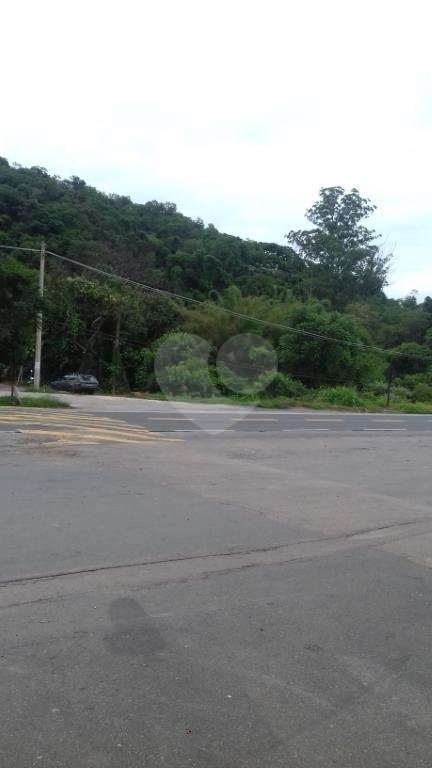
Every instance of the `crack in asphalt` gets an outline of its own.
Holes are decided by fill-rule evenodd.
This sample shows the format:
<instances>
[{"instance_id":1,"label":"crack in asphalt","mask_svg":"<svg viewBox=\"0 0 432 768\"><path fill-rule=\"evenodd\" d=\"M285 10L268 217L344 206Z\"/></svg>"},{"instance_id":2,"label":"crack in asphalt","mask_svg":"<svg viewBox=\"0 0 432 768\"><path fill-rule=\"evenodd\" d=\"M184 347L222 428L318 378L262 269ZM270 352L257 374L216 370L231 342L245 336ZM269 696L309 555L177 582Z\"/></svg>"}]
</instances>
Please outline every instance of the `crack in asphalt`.
<instances>
[{"instance_id":1,"label":"crack in asphalt","mask_svg":"<svg viewBox=\"0 0 432 768\"><path fill-rule=\"evenodd\" d=\"M414 526L432 521L428 519L417 519L392 523L377 527L361 529L333 536L320 537L316 538L300 539L285 543L256 548L233 548L228 551L213 553L201 553L162 559L157 559L88 567L79 569L72 569L47 573L22 576L6 579L0 581L0 589L17 584L37 582L71 576L77 576L118 570L188 562L218 558L232 558L245 555L262 554L302 545L315 544L341 541L396 528ZM255 564L251 563L241 567L250 567ZM299 559L305 560L304 556Z\"/></svg>"}]
</instances>

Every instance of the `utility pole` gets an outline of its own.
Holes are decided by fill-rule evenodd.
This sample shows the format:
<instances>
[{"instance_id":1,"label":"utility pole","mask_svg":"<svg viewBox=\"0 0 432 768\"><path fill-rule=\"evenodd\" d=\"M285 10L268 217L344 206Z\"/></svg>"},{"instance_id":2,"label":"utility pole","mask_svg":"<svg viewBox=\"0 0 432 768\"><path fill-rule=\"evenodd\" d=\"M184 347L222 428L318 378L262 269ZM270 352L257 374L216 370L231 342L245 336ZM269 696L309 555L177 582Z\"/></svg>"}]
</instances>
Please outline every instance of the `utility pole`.
<instances>
[{"instance_id":1,"label":"utility pole","mask_svg":"<svg viewBox=\"0 0 432 768\"><path fill-rule=\"evenodd\" d=\"M40 387L41 369L42 334L43 316L42 311L37 312L36 327L36 338L35 351L34 374L34 389L38 391ZM45 258L45 243L43 240L41 244L40 255L39 282L39 294L42 299L44 290Z\"/></svg>"},{"instance_id":2,"label":"utility pole","mask_svg":"<svg viewBox=\"0 0 432 768\"><path fill-rule=\"evenodd\" d=\"M116 315L115 334L113 344L112 367L112 377L111 384L112 394L115 395L116 393L116 386L118 378L119 369L120 361L120 336L121 320L120 309L117 310Z\"/></svg>"},{"instance_id":3,"label":"utility pole","mask_svg":"<svg viewBox=\"0 0 432 768\"><path fill-rule=\"evenodd\" d=\"M392 362L389 366L385 372L385 377L387 380L386 406L388 408L390 404L391 392L391 387L393 380L395 372Z\"/></svg>"}]
</instances>

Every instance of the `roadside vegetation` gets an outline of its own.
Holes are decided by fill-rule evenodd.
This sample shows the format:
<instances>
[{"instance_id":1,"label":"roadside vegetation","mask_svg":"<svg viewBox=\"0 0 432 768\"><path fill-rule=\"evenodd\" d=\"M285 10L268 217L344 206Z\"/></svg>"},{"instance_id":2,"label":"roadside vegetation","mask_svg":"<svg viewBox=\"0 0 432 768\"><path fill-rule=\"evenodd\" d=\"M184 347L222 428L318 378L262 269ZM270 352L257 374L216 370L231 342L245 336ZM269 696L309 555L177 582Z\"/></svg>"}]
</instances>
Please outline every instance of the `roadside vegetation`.
<instances>
[{"instance_id":1,"label":"roadside vegetation","mask_svg":"<svg viewBox=\"0 0 432 768\"><path fill-rule=\"evenodd\" d=\"M4 396L0 396L0 407L15 406L30 408L65 408L69 407L68 403L52 397L42 395L40 396L24 396L17 398L6 395Z\"/></svg>"},{"instance_id":2,"label":"roadside vegetation","mask_svg":"<svg viewBox=\"0 0 432 768\"><path fill-rule=\"evenodd\" d=\"M385 297L392 255L383 251L378 234L364 224L375 207L355 189L348 192L339 187L322 189L319 198L306 213L310 228L287 233L284 244L256 242L221 233L212 225L183 216L173 203L150 202L139 206L126 197L102 194L77 177L65 180L50 176L42 167L23 168L0 158L0 245L38 249L44 237L50 251L148 286L143 288L104 277L48 256L44 300L37 295L38 253L0 250L0 381L16 381L20 369L30 368L34 353L35 313L44 310L42 378L45 384L61 374L75 371L97 375L103 391L122 394L142 392L155 396L228 402L259 402L260 406L283 407L300 404L315 408L389 409L410 412L430 412L432 401L432 297L419 301L416 292L396 300ZM218 352L228 340L242 334L258 334L263 340L239 356L218 366ZM155 375L155 362L160 348L175 336L179 340L178 355L166 361L163 374ZM206 356L189 345L190 336L200 337L207 346ZM265 344L275 351L278 371L274 377L271 357Z\"/></svg>"},{"instance_id":3,"label":"roadside vegetation","mask_svg":"<svg viewBox=\"0 0 432 768\"><path fill-rule=\"evenodd\" d=\"M321 410L332 410L366 412L398 412L410 414L432 414L432 401L426 402L395 398L391 397L389 405L387 407L386 397L373 395L369 392L361 393L350 387L324 388L320 390L306 390L303 397L289 397L279 396L269 397L264 393L256 398L245 396L233 395L229 396L193 397L186 392L182 395L165 395L161 393L150 393L136 392L134 396L143 398L179 401L234 405L253 405L260 408L275 409L301 408Z\"/></svg>"}]
</instances>

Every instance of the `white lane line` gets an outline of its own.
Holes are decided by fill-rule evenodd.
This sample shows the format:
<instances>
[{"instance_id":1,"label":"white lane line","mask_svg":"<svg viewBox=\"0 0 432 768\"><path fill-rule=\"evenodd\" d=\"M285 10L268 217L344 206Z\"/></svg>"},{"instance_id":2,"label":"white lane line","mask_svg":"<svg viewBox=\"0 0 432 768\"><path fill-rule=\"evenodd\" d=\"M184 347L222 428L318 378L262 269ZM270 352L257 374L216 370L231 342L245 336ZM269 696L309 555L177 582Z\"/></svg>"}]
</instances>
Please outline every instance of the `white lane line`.
<instances>
[{"instance_id":1,"label":"white lane line","mask_svg":"<svg viewBox=\"0 0 432 768\"><path fill-rule=\"evenodd\" d=\"M201 430L189 430L192 431L202 431L213 434L219 434L228 431L225 429L205 429Z\"/></svg>"},{"instance_id":2,"label":"white lane line","mask_svg":"<svg viewBox=\"0 0 432 768\"><path fill-rule=\"evenodd\" d=\"M305 418L305 421L310 422L321 422L319 423L328 422L342 422L346 419L340 418Z\"/></svg>"},{"instance_id":3,"label":"white lane line","mask_svg":"<svg viewBox=\"0 0 432 768\"><path fill-rule=\"evenodd\" d=\"M252 417L245 417L239 420L239 421L247 421L266 422L276 422L277 420L276 418L272 418ZM237 421L238 419L235 418L231 419Z\"/></svg>"},{"instance_id":4,"label":"white lane line","mask_svg":"<svg viewBox=\"0 0 432 768\"><path fill-rule=\"evenodd\" d=\"M282 431L289 432L306 432L325 431L330 431L330 429L328 428L322 428L312 427L306 428L286 428Z\"/></svg>"},{"instance_id":5,"label":"white lane line","mask_svg":"<svg viewBox=\"0 0 432 768\"><path fill-rule=\"evenodd\" d=\"M216 410L206 411L190 409L185 409L184 413L186 417L192 416L197 414L202 415L216 416L220 414L229 415L247 415L255 409L251 408L252 409L238 410ZM154 414L158 412L152 411L124 411L124 410L118 413L146 414L150 413ZM163 415L159 418L164 418L166 412L160 411ZM181 412L181 409L176 409L176 413Z\"/></svg>"},{"instance_id":6,"label":"white lane line","mask_svg":"<svg viewBox=\"0 0 432 768\"><path fill-rule=\"evenodd\" d=\"M161 431L162 435L167 434L171 434L192 433L221 432L227 430L213 430L201 429L197 428L195 429L191 428L193 429L176 429Z\"/></svg>"},{"instance_id":7,"label":"white lane line","mask_svg":"<svg viewBox=\"0 0 432 768\"><path fill-rule=\"evenodd\" d=\"M147 417L147 420L158 421L182 421L182 422L191 420L186 417L169 417L163 416L161 417Z\"/></svg>"},{"instance_id":8,"label":"white lane line","mask_svg":"<svg viewBox=\"0 0 432 768\"><path fill-rule=\"evenodd\" d=\"M403 423L406 421L403 419L395 419L385 418L381 419L377 418L373 418L369 420L374 423Z\"/></svg>"},{"instance_id":9,"label":"white lane line","mask_svg":"<svg viewBox=\"0 0 432 768\"><path fill-rule=\"evenodd\" d=\"M364 427L351 431L407 431L407 427L399 428L380 428Z\"/></svg>"}]
</instances>

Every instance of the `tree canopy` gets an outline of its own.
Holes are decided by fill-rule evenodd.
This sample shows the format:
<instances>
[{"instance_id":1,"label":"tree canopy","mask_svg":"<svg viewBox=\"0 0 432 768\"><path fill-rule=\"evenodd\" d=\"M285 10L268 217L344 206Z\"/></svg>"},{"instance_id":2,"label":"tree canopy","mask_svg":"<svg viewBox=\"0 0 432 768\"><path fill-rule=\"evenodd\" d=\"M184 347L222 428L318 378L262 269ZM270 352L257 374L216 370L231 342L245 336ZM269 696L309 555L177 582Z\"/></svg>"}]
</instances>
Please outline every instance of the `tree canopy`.
<instances>
[{"instance_id":1,"label":"tree canopy","mask_svg":"<svg viewBox=\"0 0 432 768\"><path fill-rule=\"evenodd\" d=\"M383 380L385 369L393 359L397 375L413 385L429 385L431 377L432 298L419 302L415 292L398 300L387 298L384 293L392 257L382 251L377 234L365 224L376 207L356 189L347 192L341 187L322 188L318 200L305 212L312 228L289 232L286 244L255 242L219 232L214 225L182 215L174 203L153 201L136 205L128 197L101 193L76 176L62 180L39 167L23 168L0 158L0 245L38 248L43 237L49 250L132 280L195 300L194 304L102 277L49 257L47 265L44 303L43 378L47 381L58 374L75 370L95 373L103 385L113 389L154 388L153 360L160 338L173 331L196 334L210 343L210 365L215 364L218 349L237 333L260 334L272 344L278 355L280 373L273 383L273 392L300 392L304 388L349 384L362 388ZM0 363L5 368L30 362L34 351L34 332L37 297L37 254L0 250ZM200 387L207 387L206 380L189 365L187 375ZM171 371L172 382L181 390L184 371ZM251 352L251 360L259 358L259 349Z\"/></svg>"}]
</instances>

